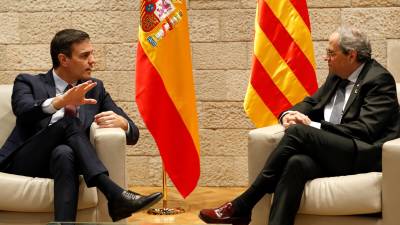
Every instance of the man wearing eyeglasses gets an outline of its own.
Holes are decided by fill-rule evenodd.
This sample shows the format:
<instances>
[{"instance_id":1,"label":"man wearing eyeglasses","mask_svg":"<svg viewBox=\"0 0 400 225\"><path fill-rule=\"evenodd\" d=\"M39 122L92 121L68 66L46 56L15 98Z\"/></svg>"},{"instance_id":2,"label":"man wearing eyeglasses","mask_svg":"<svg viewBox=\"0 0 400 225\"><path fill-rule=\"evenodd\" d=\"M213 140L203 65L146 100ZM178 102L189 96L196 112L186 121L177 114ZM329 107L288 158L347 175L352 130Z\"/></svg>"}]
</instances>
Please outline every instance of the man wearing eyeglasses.
<instances>
[{"instance_id":1,"label":"man wearing eyeglasses","mask_svg":"<svg viewBox=\"0 0 400 225\"><path fill-rule=\"evenodd\" d=\"M199 217L207 223L219 223L248 224L251 219L251 210L266 193L274 193L274 199L270 210L269 225L292 225L299 207L305 183L309 180L319 177L336 176L375 171L381 171L381 148L384 142L399 137L399 107L397 98L395 81L391 74L381 65L371 58L371 48L370 43L366 35L356 29L347 27L340 27L330 36L325 60L328 62L329 74L325 82L312 97L307 97L288 111L281 113L280 122L285 128L285 134L276 148L271 154L261 172L251 186L242 194L231 202L226 203L218 208L201 210Z\"/></svg>"}]
</instances>

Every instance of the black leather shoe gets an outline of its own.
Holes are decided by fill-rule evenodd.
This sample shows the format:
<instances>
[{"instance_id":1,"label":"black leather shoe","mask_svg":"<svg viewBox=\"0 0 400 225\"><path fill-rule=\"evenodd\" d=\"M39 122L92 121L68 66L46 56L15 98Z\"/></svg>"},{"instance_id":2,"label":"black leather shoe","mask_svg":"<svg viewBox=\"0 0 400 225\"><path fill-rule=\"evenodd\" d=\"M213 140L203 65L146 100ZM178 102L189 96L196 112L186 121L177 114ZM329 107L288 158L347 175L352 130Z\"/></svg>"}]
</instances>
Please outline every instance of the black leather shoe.
<instances>
[{"instance_id":1,"label":"black leather shoe","mask_svg":"<svg viewBox=\"0 0 400 225\"><path fill-rule=\"evenodd\" d=\"M144 196L134 192L125 190L121 194L119 198L113 200L108 202L108 206L109 214L113 221L114 222L125 218L131 216L131 214L141 210L147 209L159 201L163 196L163 194L159 192L154 193L147 196Z\"/></svg>"},{"instance_id":2,"label":"black leather shoe","mask_svg":"<svg viewBox=\"0 0 400 225\"><path fill-rule=\"evenodd\" d=\"M240 216L234 215L234 208L233 203L229 202L217 208L211 209L204 209L200 211L199 216L200 219L207 223L220 224L245 225L249 224L251 220L251 216L249 215L244 215Z\"/></svg>"}]
</instances>

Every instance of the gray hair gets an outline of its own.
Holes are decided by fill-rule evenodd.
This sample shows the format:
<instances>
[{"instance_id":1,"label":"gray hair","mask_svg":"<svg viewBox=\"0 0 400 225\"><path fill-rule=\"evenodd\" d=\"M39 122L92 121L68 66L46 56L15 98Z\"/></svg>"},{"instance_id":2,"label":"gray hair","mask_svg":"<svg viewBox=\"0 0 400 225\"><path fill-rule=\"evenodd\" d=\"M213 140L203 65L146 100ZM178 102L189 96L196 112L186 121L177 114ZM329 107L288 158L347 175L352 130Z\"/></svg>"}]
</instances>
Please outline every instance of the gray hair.
<instances>
[{"instance_id":1,"label":"gray hair","mask_svg":"<svg viewBox=\"0 0 400 225\"><path fill-rule=\"evenodd\" d=\"M340 48L344 54L348 54L351 50L355 50L357 53L357 61L362 62L364 62L370 59L371 59L371 55L372 51L370 42L366 34L355 28L350 27L346 26L341 26L334 32L338 34L338 43Z\"/></svg>"}]
</instances>

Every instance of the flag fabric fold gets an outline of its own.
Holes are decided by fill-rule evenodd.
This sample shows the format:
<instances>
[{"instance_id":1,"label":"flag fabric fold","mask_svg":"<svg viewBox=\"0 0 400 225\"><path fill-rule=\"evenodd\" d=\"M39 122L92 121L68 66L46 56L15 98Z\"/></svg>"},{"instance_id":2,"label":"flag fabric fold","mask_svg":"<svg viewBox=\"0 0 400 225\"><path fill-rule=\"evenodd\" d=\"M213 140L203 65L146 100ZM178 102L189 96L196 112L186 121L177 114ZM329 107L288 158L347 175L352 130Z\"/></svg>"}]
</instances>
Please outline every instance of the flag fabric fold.
<instances>
[{"instance_id":1,"label":"flag fabric fold","mask_svg":"<svg viewBox=\"0 0 400 225\"><path fill-rule=\"evenodd\" d=\"M300 101L305 97L313 94L317 89L317 83L315 69L315 63L309 18L306 0L258 0L255 22L255 30L252 71L246 94L244 101L244 108L247 114L257 128L278 123L280 113L288 109Z\"/></svg>"},{"instance_id":2,"label":"flag fabric fold","mask_svg":"<svg viewBox=\"0 0 400 225\"><path fill-rule=\"evenodd\" d=\"M176 0L141 0L139 35L136 63L136 103L146 126L154 138L159 150L166 172L177 189L183 197L188 196L196 187L200 174L200 154L197 112L192 70L186 1Z\"/></svg>"}]
</instances>

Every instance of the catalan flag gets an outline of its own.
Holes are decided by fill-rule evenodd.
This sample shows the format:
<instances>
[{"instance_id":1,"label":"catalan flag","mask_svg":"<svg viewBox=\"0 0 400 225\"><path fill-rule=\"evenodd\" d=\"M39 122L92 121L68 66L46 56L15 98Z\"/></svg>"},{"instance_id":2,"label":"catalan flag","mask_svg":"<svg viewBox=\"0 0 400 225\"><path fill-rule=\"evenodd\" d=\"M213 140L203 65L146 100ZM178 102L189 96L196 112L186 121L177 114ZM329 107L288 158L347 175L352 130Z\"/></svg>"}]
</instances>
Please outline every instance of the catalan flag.
<instances>
[{"instance_id":1,"label":"catalan flag","mask_svg":"<svg viewBox=\"0 0 400 225\"><path fill-rule=\"evenodd\" d=\"M166 172L178 190L184 198L193 191L197 184L200 172L198 122L194 89L188 27L188 18L185 0L141 0L139 36L136 63L136 102L141 115L148 129L154 138L159 150Z\"/></svg>"},{"instance_id":2,"label":"catalan flag","mask_svg":"<svg viewBox=\"0 0 400 225\"><path fill-rule=\"evenodd\" d=\"M315 63L309 18L306 0L258 0L255 23L254 53L253 57L252 72L244 102L244 108L248 116L252 120L256 127L261 127L277 123L281 113L300 101L306 96L311 95L317 90L317 84L315 70Z\"/></svg>"}]
</instances>

